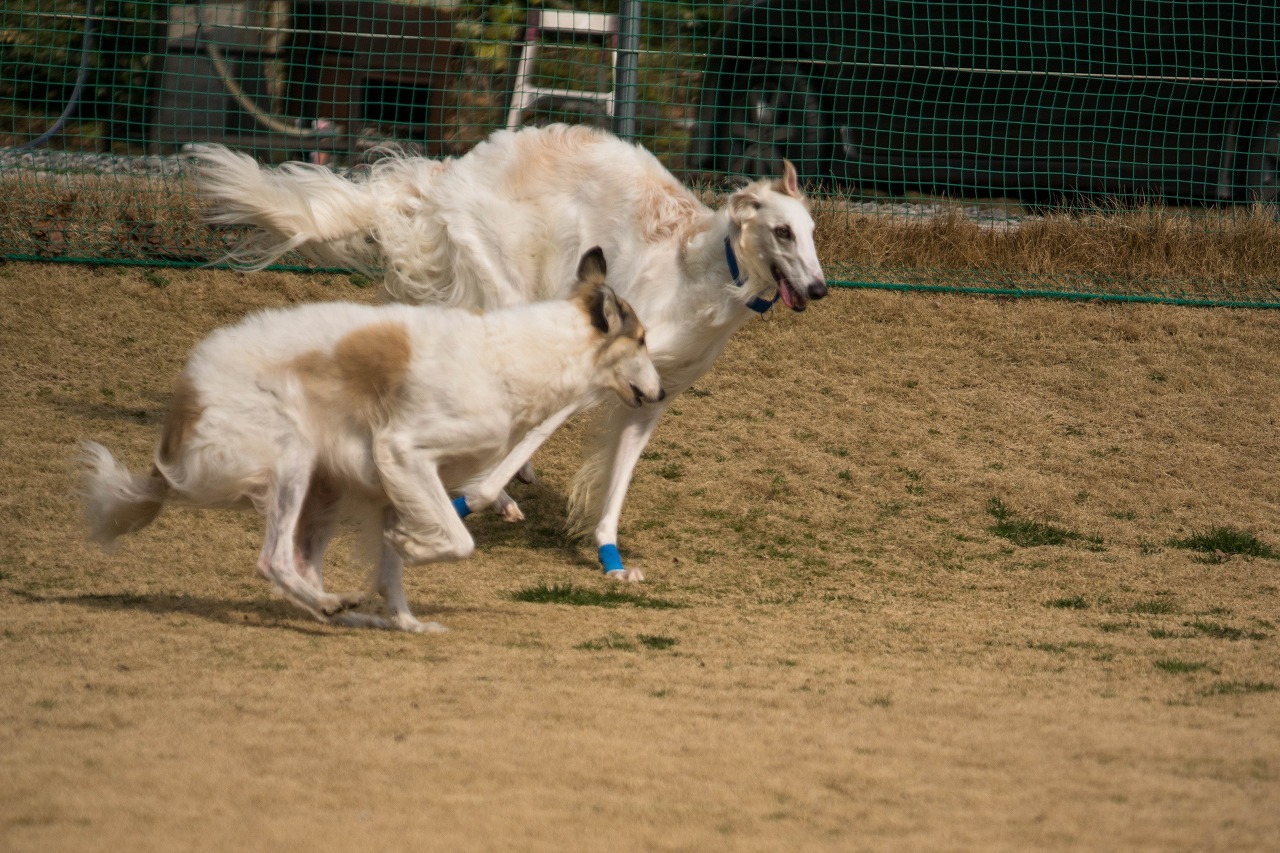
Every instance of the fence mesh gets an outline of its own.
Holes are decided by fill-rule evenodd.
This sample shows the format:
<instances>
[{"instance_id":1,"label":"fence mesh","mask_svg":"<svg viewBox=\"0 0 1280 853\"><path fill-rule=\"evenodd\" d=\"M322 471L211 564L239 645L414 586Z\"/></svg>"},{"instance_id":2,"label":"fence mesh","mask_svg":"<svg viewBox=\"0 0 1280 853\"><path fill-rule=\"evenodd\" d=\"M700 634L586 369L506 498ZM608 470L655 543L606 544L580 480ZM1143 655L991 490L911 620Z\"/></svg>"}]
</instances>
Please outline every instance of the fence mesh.
<instances>
[{"instance_id":1,"label":"fence mesh","mask_svg":"<svg viewBox=\"0 0 1280 853\"><path fill-rule=\"evenodd\" d=\"M204 227L189 164L190 146L213 141L249 151L266 163L304 160L358 173L387 142L431 158L459 156L496 129L558 120L596 124L646 145L679 177L715 198L735 177L777 174L790 158L816 199L824 263L831 279L868 285L1280 305L1280 264L1274 210L1280 188L1280 18L1274 1L1226 3L1006 0L994 3L766 0L739 4L618 0L604 3L448 2L405 4L372 0L231 0L194 4L100 0L8 0L0 10L0 251L10 259L180 264L216 262L234 236Z\"/></svg>"}]
</instances>

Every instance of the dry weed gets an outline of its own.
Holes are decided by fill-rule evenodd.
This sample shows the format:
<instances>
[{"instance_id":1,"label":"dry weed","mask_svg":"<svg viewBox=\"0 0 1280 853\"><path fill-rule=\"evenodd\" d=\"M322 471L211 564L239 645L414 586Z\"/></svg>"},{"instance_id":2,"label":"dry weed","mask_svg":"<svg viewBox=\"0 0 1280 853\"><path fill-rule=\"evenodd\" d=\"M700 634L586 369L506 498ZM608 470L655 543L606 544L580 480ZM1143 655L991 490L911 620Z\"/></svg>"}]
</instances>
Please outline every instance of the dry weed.
<instances>
[{"instance_id":1,"label":"dry weed","mask_svg":"<svg viewBox=\"0 0 1280 853\"><path fill-rule=\"evenodd\" d=\"M272 599L252 569L260 535L256 518L220 512L168 512L110 557L83 546L67 460L80 437L102 439L133 465L146 465L174 376L193 341L254 307L328 298L375 299L345 277L11 264L0 267L0 680L0 847L10 850L297 846L560 850L623 849L1268 849L1280 831L1277 563L1264 557L1206 555L1169 544L1224 526L1280 547L1280 466L1275 465L1279 351L1273 313L839 291L801 316L774 316L744 328L712 371L674 404L640 465L624 518L623 553L647 572L643 607L597 576L590 550L563 539L564 494L585 432L580 422L556 437L536 461L543 481L515 492L530 520L519 526L473 517L479 549L471 561L412 572L406 580L415 611L453 629L439 638L331 629ZM1001 517L1067 532L1058 545L1005 537ZM327 582L351 589L362 577L341 543Z\"/></svg>"}]
</instances>

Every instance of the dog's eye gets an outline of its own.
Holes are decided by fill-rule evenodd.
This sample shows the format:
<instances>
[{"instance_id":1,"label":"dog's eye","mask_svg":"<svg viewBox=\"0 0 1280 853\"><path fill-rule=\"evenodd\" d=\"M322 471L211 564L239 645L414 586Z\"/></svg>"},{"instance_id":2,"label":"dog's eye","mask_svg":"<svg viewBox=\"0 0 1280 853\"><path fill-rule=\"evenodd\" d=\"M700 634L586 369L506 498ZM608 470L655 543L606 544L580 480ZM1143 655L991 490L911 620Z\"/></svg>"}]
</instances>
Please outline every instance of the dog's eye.
<instances>
[{"instance_id":1,"label":"dog's eye","mask_svg":"<svg viewBox=\"0 0 1280 853\"><path fill-rule=\"evenodd\" d=\"M789 241L793 240L793 233L791 228L785 225L775 226L773 230L774 236L781 241Z\"/></svg>"}]
</instances>

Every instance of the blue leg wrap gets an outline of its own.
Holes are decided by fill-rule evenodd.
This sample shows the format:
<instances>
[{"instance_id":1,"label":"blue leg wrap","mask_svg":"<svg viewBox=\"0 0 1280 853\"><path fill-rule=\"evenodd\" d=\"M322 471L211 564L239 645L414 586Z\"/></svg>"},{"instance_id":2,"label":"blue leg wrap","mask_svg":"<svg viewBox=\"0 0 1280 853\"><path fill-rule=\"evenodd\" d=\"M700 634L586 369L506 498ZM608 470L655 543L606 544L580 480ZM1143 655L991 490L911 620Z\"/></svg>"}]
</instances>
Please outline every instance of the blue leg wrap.
<instances>
[{"instance_id":1,"label":"blue leg wrap","mask_svg":"<svg viewBox=\"0 0 1280 853\"><path fill-rule=\"evenodd\" d=\"M459 496L452 501L453 506L457 512L460 518L466 518L471 512L471 511L467 504L465 496Z\"/></svg>"},{"instance_id":2,"label":"blue leg wrap","mask_svg":"<svg viewBox=\"0 0 1280 853\"><path fill-rule=\"evenodd\" d=\"M598 557L604 572L621 571L625 569L617 547L615 544L607 544L600 547L598 551Z\"/></svg>"}]
</instances>

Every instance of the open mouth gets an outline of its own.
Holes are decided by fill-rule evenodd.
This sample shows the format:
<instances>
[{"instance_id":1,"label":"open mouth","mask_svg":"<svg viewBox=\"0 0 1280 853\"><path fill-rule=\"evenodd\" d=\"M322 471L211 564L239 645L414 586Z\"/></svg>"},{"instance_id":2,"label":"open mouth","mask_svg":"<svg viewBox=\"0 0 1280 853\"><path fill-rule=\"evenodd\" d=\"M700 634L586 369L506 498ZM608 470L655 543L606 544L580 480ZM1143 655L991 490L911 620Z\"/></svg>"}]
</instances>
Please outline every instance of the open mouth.
<instances>
[{"instance_id":1,"label":"open mouth","mask_svg":"<svg viewBox=\"0 0 1280 853\"><path fill-rule=\"evenodd\" d=\"M793 286L790 282L782 273L778 267L774 266L772 272L779 291L780 298L786 307L796 312L803 312L807 306L807 300L803 294Z\"/></svg>"}]
</instances>

